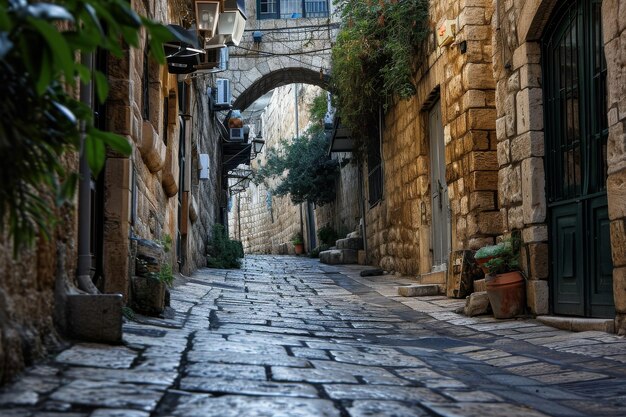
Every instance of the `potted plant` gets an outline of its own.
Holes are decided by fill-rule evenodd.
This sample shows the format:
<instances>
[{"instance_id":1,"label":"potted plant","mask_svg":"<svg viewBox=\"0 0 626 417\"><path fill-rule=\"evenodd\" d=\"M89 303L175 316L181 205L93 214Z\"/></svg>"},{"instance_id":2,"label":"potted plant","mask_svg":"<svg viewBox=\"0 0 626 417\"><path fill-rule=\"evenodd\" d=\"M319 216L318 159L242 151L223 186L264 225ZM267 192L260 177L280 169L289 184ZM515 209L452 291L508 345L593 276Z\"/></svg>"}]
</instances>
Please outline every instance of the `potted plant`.
<instances>
[{"instance_id":1,"label":"potted plant","mask_svg":"<svg viewBox=\"0 0 626 417\"><path fill-rule=\"evenodd\" d=\"M481 268L486 276L489 272L489 271L486 265L489 261L493 259L505 250L504 243L500 243L496 245L486 246L481 248L475 252L474 257L475 261Z\"/></svg>"},{"instance_id":2,"label":"potted plant","mask_svg":"<svg viewBox=\"0 0 626 417\"><path fill-rule=\"evenodd\" d=\"M298 231L293 234L291 240L294 245L294 247L296 255L299 255L303 253L303 246L304 248L303 242L303 238L302 233Z\"/></svg>"},{"instance_id":3,"label":"potted plant","mask_svg":"<svg viewBox=\"0 0 626 417\"><path fill-rule=\"evenodd\" d=\"M520 242L518 237L513 237L503 241L499 246L498 250L492 251L491 259L484 264L490 274L485 278L487 294L493 311L496 318L510 318L523 313L525 309L525 296L526 290L525 279L520 270L519 257Z\"/></svg>"}]
</instances>

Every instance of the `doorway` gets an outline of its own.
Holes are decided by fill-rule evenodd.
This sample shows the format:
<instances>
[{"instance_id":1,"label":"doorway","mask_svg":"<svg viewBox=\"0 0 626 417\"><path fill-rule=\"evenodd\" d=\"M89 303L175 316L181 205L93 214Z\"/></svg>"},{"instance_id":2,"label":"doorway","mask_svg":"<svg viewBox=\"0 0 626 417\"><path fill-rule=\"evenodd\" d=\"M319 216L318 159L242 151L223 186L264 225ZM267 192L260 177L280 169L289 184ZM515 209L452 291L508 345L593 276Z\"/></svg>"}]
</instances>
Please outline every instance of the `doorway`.
<instances>
[{"instance_id":1,"label":"doorway","mask_svg":"<svg viewBox=\"0 0 626 417\"><path fill-rule=\"evenodd\" d=\"M561 3L554 11L543 38L542 53L544 79L546 166L546 185L551 249L550 254L552 310L556 314L595 317L613 317L612 266L606 187L606 158L608 134L606 100L606 63L603 50L601 0L577 0Z\"/></svg>"},{"instance_id":2,"label":"doorway","mask_svg":"<svg viewBox=\"0 0 626 417\"><path fill-rule=\"evenodd\" d=\"M432 267L433 271L441 271L446 270L451 247L451 231L450 208L448 189L445 176L446 169L445 154L445 146L440 102L438 99L429 112L430 157L431 165L431 193L432 215L432 250L433 260Z\"/></svg>"}]
</instances>

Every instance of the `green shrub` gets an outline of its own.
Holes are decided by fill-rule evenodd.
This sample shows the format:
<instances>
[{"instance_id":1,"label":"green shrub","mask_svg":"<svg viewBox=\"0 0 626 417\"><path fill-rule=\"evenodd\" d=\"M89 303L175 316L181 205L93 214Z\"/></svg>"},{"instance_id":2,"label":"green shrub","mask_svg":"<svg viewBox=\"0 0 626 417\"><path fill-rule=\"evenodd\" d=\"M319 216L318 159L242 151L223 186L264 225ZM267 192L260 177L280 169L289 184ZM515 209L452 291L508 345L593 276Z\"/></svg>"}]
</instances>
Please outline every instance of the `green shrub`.
<instances>
[{"instance_id":1,"label":"green shrub","mask_svg":"<svg viewBox=\"0 0 626 417\"><path fill-rule=\"evenodd\" d=\"M317 234L319 239L322 244L330 245L334 245L338 237L338 233L329 225L325 225L318 230Z\"/></svg>"},{"instance_id":2,"label":"green shrub","mask_svg":"<svg viewBox=\"0 0 626 417\"><path fill-rule=\"evenodd\" d=\"M219 224L214 224L212 231L212 238L209 242L208 249L207 266L211 268L228 269L241 268L241 263L240 258L243 258L243 247L241 242L230 240L223 225Z\"/></svg>"}]
</instances>

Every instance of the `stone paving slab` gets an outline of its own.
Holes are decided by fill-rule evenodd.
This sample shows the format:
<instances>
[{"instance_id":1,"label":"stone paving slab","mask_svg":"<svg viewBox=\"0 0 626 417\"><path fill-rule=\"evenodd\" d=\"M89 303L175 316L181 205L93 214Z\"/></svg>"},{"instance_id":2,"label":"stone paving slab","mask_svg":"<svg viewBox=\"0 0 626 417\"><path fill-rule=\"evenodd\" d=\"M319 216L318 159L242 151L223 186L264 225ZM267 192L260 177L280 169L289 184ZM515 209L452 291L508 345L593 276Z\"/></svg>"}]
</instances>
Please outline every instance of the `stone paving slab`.
<instances>
[{"instance_id":1,"label":"stone paving slab","mask_svg":"<svg viewBox=\"0 0 626 417\"><path fill-rule=\"evenodd\" d=\"M359 277L360 266L321 266L318 261L302 257L246 256L243 270L201 270L186 282L171 289L174 309L161 318L145 318L124 322L124 346L111 346L79 343L25 372L15 383L0 389L0 417L171 417L288 416L343 417L388 416L421 417L480 416L533 417L626 416L626 339L596 331L576 333L550 328L532 319L499 320L486 316L468 318L454 312L464 302L437 295L410 300L394 295L395 286L412 284L411 279L395 276Z\"/></svg>"}]
</instances>

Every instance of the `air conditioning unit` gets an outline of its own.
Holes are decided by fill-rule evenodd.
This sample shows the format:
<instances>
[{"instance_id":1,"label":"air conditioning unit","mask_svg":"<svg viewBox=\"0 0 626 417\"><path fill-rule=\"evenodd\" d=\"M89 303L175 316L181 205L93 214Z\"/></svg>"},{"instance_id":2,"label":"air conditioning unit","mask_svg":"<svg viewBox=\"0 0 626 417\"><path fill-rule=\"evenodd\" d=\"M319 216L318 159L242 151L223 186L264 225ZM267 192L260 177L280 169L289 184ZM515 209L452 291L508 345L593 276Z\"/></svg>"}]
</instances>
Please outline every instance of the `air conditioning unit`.
<instances>
[{"instance_id":1,"label":"air conditioning unit","mask_svg":"<svg viewBox=\"0 0 626 417\"><path fill-rule=\"evenodd\" d=\"M229 60L229 51L228 47L223 46L221 47L215 47L209 48L205 50L206 52L203 57L203 61L199 64L194 67L200 71L205 71L211 73L215 73L222 72L228 70Z\"/></svg>"},{"instance_id":2,"label":"air conditioning unit","mask_svg":"<svg viewBox=\"0 0 626 417\"><path fill-rule=\"evenodd\" d=\"M230 140L233 141L243 141L244 139L245 132L243 127L239 128L231 128L229 129L230 133Z\"/></svg>"},{"instance_id":3,"label":"air conditioning unit","mask_svg":"<svg viewBox=\"0 0 626 417\"><path fill-rule=\"evenodd\" d=\"M231 96L230 81L227 79L216 79L216 91L215 104L218 106L229 106L231 103Z\"/></svg>"}]
</instances>

